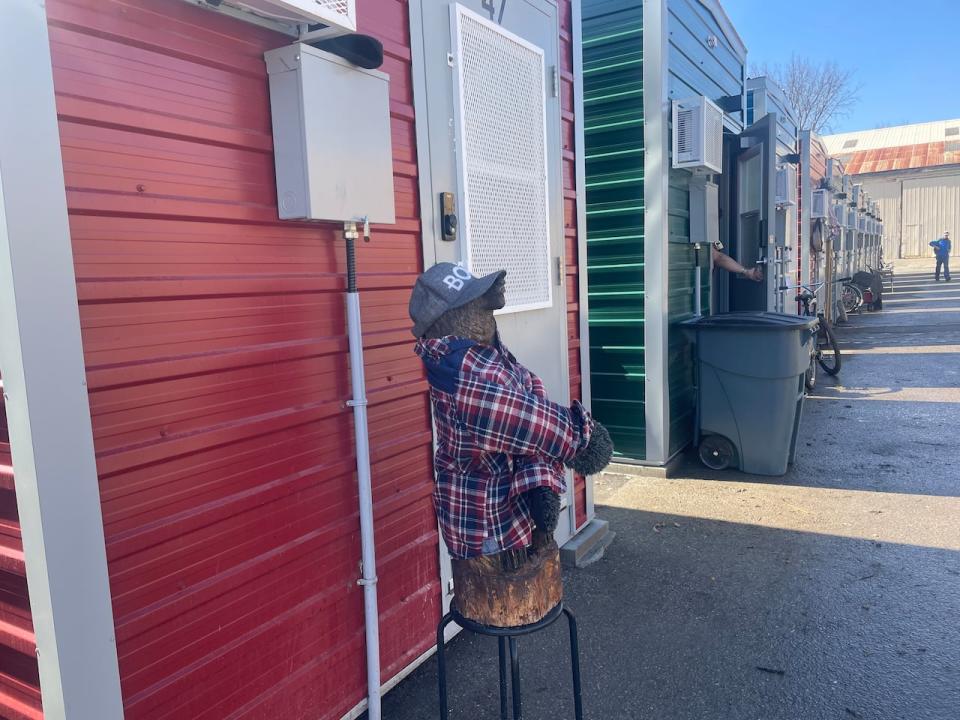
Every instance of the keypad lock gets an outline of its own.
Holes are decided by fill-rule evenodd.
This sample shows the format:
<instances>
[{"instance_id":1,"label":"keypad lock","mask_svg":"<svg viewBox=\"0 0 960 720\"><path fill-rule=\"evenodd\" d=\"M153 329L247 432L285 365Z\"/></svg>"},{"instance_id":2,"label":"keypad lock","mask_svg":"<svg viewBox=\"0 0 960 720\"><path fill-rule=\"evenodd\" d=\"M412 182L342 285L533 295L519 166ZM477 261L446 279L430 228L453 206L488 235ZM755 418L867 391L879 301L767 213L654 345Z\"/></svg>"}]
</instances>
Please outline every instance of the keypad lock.
<instances>
[{"instance_id":1,"label":"keypad lock","mask_svg":"<svg viewBox=\"0 0 960 720\"><path fill-rule=\"evenodd\" d=\"M441 226L442 240L449 242L454 242L457 238L458 224L458 218L456 212L456 205L453 193L447 192L440 193L441 221Z\"/></svg>"}]
</instances>

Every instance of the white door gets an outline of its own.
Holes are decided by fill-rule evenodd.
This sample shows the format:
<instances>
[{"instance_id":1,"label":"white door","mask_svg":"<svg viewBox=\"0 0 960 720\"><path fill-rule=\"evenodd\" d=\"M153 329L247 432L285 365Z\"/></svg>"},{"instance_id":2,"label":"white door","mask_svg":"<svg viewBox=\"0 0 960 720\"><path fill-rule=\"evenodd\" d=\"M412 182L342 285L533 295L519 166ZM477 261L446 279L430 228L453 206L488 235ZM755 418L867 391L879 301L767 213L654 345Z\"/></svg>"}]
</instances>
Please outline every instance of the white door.
<instances>
[{"instance_id":1,"label":"white door","mask_svg":"<svg viewBox=\"0 0 960 720\"><path fill-rule=\"evenodd\" d=\"M505 343L521 362L542 378L553 401L570 402L564 258L564 241L558 65L559 27L556 3L546 0L415 0L411 2L411 17L417 130L425 265L443 261L460 262L477 274L507 269L507 304L497 321ZM573 529L573 484L571 476L556 539L565 543ZM449 587L450 570L446 553L442 553L441 566L445 589ZM444 220L452 209L456 215L456 232Z\"/></svg>"}]
</instances>

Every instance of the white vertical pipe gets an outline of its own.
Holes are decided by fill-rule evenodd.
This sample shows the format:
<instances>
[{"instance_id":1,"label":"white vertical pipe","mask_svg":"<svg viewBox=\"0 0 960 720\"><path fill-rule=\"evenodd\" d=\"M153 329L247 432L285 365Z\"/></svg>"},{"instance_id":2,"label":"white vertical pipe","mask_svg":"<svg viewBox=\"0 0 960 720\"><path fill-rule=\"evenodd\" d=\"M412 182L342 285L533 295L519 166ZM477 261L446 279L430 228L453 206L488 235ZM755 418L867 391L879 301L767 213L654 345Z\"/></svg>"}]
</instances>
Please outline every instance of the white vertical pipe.
<instances>
[{"instance_id":1,"label":"white vertical pipe","mask_svg":"<svg viewBox=\"0 0 960 720\"><path fill-rule=\"evenodd\" d=\"M348 252L348 290L346 297L351 378L353 399L348 403L353 409L354 418L362 562L362 577L358 582L363 586L368 700L367 712L369 720L381 720L379 622L373 510L364 365L362 341L360 300L355 281L355 270L353 241L356 233L355 228L345 230Z\"/></svg>"}]
</instances>

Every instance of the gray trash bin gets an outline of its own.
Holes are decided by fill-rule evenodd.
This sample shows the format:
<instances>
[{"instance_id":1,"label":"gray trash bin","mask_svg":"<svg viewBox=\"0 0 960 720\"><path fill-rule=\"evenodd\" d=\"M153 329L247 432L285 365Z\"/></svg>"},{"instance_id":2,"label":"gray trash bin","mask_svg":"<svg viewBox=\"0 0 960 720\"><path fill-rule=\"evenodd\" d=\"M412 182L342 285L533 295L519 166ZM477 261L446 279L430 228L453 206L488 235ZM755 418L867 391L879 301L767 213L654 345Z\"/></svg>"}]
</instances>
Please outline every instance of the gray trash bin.
<instances>
[{"instance_id":1,"label":"gray trash bin","mask_svg":"<svg viewBox=\"0 0 960 720\"><path fill-rule=\"evenodd\" d=\"M818 319L771 312L737 312L700 318L682 323L696 339L699 393L696 434L701 461L716 469L732 466L748 473L782 476L794 459L804 396L804 376L811 359L811 343Z\"/></svg>"}]
</instances>

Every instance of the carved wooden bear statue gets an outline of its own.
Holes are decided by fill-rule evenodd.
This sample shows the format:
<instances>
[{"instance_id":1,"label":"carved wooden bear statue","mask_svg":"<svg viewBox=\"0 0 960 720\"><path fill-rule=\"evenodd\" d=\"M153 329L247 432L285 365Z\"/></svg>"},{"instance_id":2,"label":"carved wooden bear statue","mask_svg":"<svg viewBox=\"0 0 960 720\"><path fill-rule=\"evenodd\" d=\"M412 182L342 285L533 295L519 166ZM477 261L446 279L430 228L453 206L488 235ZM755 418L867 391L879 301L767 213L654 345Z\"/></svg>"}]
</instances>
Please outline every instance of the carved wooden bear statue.
<instances>
[{"instance_id":1,"label":"carved wooden bear statue","mask_svg":"<svg viewBox=\"0 0 960 720\"><path fill-rule=\"evenodd\" d=\"M439 263L419 277L411 296L410 313L418 340L416 351L426 366L430 386L436 435L434 504L444 539L452 557L457 609L464 617L489 626L512 627L536 622L563 599L559 552L553 536L558 520L566 466L585 476L601 471L610 461L613 449L608 431L590 417L579 401L568 407L550 401L540 380L513 357L499 339L494 311L505 306L505 271L478 278L452 263Z\"/></svg>"}]
</instances>

